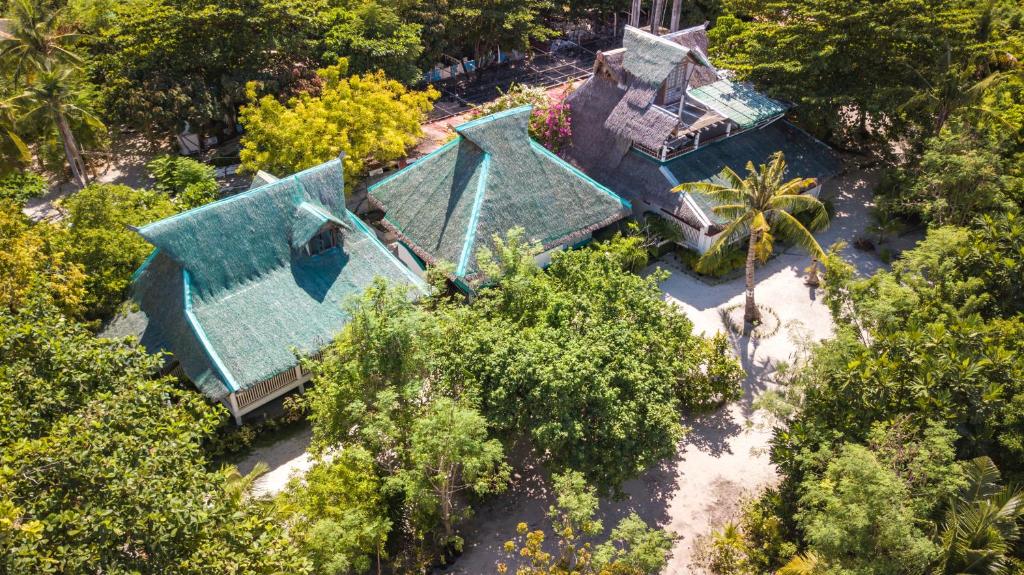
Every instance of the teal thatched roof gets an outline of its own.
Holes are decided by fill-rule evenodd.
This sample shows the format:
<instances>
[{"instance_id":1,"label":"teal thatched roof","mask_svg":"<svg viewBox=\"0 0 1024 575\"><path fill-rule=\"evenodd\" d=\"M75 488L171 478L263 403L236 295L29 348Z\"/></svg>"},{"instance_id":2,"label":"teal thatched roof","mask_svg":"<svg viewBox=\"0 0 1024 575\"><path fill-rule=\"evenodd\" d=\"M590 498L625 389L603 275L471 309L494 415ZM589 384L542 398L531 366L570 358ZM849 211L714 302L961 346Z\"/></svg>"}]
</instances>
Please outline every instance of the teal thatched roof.
<instances>
[{"instance_id":1,"label":"teal thatched roof","mask_svg":"<svg viewBox=\"0 0 1024 575\"><path fill-rule=\"evenodd\" d=\"M688 90L688 95L702 104L709 109L733 121L743 129L749 128L772 118L782 115L788 109L785 105L760 93L751 87L741 83L736 83L726 80L720 80L716 82Z\"/></svg>"},{"instance_id":2,"label":"teal thatched roof","mask_svg":"<svg viewBox=\"0 0 1024 575\"><path fill-rule=\"evenodd\" d=\"M493 235L503 235L513 227L524 227L527 237L543 244L546 249L569 242L626 216L631 209L628 203L529 138L528 129L531 108L526 106L491 115L459 126L457 139L370 188L370 199L386 212L384 224L398 234L401 240L426 262L448 261L456 266L455 275L461 279L478 274L476 254L480 247L489 246Z\"/></svg>"},{"instance_id":3,"label":"teal thatched roof","mask_svg":"<svg viewBox=\"0 0 1024 575\"><path fill-rule=\"evenodd\" d=\"M135 277L134 294L148 320L141 338L149 350L162 349L173 353L191 380L212 399L253 385L296 365L293 350L311 354L326 345L349 319L342 304L379 277L423 289L422 281L406 269L376 238L375 234L345 209L341 162L336 160L270 184L148 225L138 231L158 249ZM338 246L312 257L297 249L328 222L338 226L342 238Z\"/></svg>"}]
</instances>

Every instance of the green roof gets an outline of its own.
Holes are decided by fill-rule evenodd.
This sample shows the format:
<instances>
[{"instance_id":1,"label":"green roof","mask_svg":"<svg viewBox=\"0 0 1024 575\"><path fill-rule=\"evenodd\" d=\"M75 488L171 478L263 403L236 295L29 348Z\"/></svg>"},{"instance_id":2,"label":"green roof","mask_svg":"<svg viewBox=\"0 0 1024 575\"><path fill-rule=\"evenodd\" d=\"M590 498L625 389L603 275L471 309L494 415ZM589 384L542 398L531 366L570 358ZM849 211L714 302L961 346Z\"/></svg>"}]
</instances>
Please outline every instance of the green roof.
<instances>
[{"instance_id":1,"label":"green roof","mask_svg":"<svg viewBox=\"0 0 1024 575\"><path fill-rule=\"evenodd\" d=\"M784 113L787 107L783 104L760 93L747 85L726 80L719 81L696 88L688 89L688 95L713 111L733 121L743 129L749 128Z\"/></svg>"},{"instance_id":2,"label":"green roof","mask_svg":"<svg viewBox=\"0 0 1024 575\"><path fill-rule=\"evenodd\" d=\"M643 30L627 26L624 31L623 40L624 55L623 66L634 77L649 85L660 86L670 74L674 70L689 57L706 66L711 65L699 51L690 49L672 40L663 38Z\"/></svg>"},{"instance_id":3,"label":"green roof","mask_svg":"<svg viewBox=\"0 0 1024 575\"><path fill-rule=\"evenodd\" d=\"M527 237L544 245L546 249L569 242L628 215L631 205L528 137L528 129L531 107L525 106L481 118L456 128L459 138L370 188L370 199L386 212L384 223L399 235L400 239L426 262L448 261L456 266L456 277L473 277L479 272L475 256L480 247L489 246L494 235L503 235L513 227L523 227Z\"/></svg>"},{"instance_id":4,"label":"green roof","mask_svg":"<svg viewBox=\"0 0 1024 575\"><path fill-rule=\"evenodd\" d=\"M718 175L727 165L743 178L746 174L746 164L751 161L756 166L768 162L772 154L778 151L783 152L787 167L785 174L786 178L809 177L823 180L836 174L841 167L839 159L831 149L805 132L784 121L778 121L758 129L754 129L711 143L696 150L678 157L664 164L678 183L698 182L708 180ZM724 225L728 221L713 211L716 202L702 194L689 191L690 196L712 222Z\"/></svg>"},{"instance_id":5,"label":"green roof","mask_svg":"<svg viewBox=\"0 0 1024 575\"><path fill-rule=\"evenodd\" d=\"M374 233L344 207L342 167L337 159L299 174L142 227L139 232L159 249L135 279L134 294L147 318L142 339L147 348L172 351L189 377L207 396L218 398L271 377L297 364L292 350L311 354L328 344L349 319L343 305L378 277L414 286L413 295L424 288L422 281L403 266L377 239ZM329 222L337 226L342 236L338 246L311 257L296 249Z\"/></svg>"}]
</instances>

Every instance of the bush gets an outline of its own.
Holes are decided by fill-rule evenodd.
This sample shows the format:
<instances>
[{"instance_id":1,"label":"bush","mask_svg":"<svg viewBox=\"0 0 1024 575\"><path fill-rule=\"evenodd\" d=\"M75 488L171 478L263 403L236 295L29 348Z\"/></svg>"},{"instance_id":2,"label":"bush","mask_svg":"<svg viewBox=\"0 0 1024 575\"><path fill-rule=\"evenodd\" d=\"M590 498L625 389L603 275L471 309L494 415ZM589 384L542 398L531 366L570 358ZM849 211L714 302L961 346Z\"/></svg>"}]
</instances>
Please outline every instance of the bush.
<instances>
[{"instance_id":1,"label":"bush","mask_svg":"<svg viewBox=\"0 0 1024 575\"><path fill-rule=\"evenodd\" d=\"M165 155L152 160L147 166L155 180L154 189L172 196L181 209L186 210L214 201L217 197L220 187L215 178L214 168L208 165L186 157Z\"/></svg>"},{"instance_id":2,"label":"bush","mask_svg":"<svg viewBox=\"0 0 1024 575\"><path fill-rule=\"evenodd\" d=\"M41 196L46 192L47 186L46 181L40 175L30 172L18 172L0 178L0 200L9 200L20 205L22 205L30 199Z\"/></svg>"}]
</instances>

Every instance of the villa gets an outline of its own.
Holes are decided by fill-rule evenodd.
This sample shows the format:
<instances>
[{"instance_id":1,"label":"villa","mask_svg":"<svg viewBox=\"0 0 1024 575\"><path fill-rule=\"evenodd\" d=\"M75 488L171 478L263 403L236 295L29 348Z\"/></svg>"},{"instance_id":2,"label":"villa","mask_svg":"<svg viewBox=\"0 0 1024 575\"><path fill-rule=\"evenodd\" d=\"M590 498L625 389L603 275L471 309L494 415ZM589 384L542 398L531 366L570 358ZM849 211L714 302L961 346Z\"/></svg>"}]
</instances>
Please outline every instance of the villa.
<instances>
[{"instance_id":1,"label":"villa","mask_svg":"<svg viewBox=\"0 0 1024 575\"><path fill-rule=\"evenodd\" d=\"M593 75L568 97L572 116L573 140L569 159L589 175L630 201L637 217L653 213L677 225L687 246L701 253L708 251L727 222L713 211L714 202L698 193L670 191L681 182L713 181L726 165L743 176L747 162L765 163L773 152L782 151L788 164L787 176L816 178L818 184L804 193L818 195L821 183L839 171L839 161L828 147L783 119L789 105L763 95L747 85L729 80L707 60L707 30L703 25L660 36L632 27L626 27L622 48L598 54Z\"/></svg>"},{"instance_id":2,"label":"villa","mask_svg":"<svg viewBox=\"0 0 1024 575\"><path fill-rule=\"evenodd\" d=\"M524 229L526 238L541 243L543 250L537 261L544 266L555 251L589 242L594 232L629 216L633 206L607 188L587 176L530 138L527 130L532 108L524 106L480 118L457 127L455 140L369 188L369 202L386 213L381 223L395 242L399 258L422 275L427 266L443 260L455 266L451 278L456 287L469 294L482 278L476 256L479 248L489 246L494 235L503 235L516 226Z\"/></svg>"},{"instance_id":3,"label":"villa","mask_svg":"<svg viewBox=\"0 0 1024 575\"><path fill-rule=\"evenodd\" d=\"M345 208L343 169L340 160L334 160L280 180L263 173L262 184L248 191L147 225L136 231L156 248L133 278L133 296L141 309L141 325L136 331L149 352L166 351L172 355L168 369L189 379L209 398L225 403L239 425L244 415L307 383L311 374L299 364L298 356L318 356L349 319L343 304L378 277L411 286L411 296L424 292L426 286L379 242L374 232Z\"/></svg>"}]
</instances>

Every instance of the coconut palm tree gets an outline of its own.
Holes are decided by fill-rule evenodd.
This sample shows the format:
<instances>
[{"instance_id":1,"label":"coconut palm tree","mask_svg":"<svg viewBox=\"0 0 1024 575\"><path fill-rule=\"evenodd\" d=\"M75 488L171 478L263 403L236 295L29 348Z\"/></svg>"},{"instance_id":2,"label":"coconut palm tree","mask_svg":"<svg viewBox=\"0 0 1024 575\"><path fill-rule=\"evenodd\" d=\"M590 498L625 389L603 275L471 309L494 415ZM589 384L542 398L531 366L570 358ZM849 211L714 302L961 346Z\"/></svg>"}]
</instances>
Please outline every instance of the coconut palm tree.
<instances>
[{"instance_id":1,"label":"coconut palm tree","mask_svg":"<svg viewBox=\"0 0 1024 575\"><path fill-rule=\"evenodd\" d=\"M10 99L0 100L0 169L8 169L25 165L31 161L31 154L29 148L16 132L15 125L21 111L15 98Z\"/></svg>"},{"instance_id":2,"label":"coconut palm tree","mask_svg":"<svg viewBox=\"0 0 1024 575\"><path fill-rule=\"evenodd\" d=\"M1000 472L988 457L979 457L969 462L966 467L967 485L956 499L949 503L941 528L939 542L941 551L938 564L933 572L942 575L997 575L1009 572L1009 558L1012 554L1014 544L1020 537L1019 521L1024 514L1024 493L1020 488L1000 486Z\"/></svg>"},{"instance_id":3,"label":"coconut palm tree","mask_svg":"<svg viewBox=\"0 0 1024 575\"><path fill-rule=\"evenodd\" d=\"M828 215L822 203L816 197L801 194L816 185L814 178L796 178L783 182L786 165L782 152L775 152L767 163L756 168L752 162L747 163L747 178L741 178L727 165L717 177L725 184L706 182L683 183L674 188L675 192L688 191L703 194L715 202L714 212L729 219L729 223L709 250L697 263L698 271L710 269L720 264L728 246L749 234L746 262L746 296L744 318L747 323L757 323L760 319L754 296L754 273L756 261L764 262L772 254L775 237L790 241L804 249L819 261L825 261L825 254L811 232L823 229L829 224ZM804 212L810 215L810 223L806 226L792 214Z\"/></svg>"},{"instance_id":4,"label":"coconut palm tree","mask_svg":"<svg viewBox=\"0 0 1024 575\"><path fill-rule=\"evenodd\" d=\"M78 35L63 24L65 9L50 10L42 8L30 0L16 0L12 5L12 15L7 33L0 35L0 58L11 65L16 81L28 76L30 81L33 73L58 64L77 66L81 61L80 57L71 50L69 45Z\"/></svg>"},{"instance_id":5,"label":"coconut palm tree","mask_svg":"<svg viewBox=\"0 0 1024 575\"><path fill-rule=\"evenodd\" d=\"M52 68L48 65L38 72L34 81L17 99L24 108L23 117L30 120L35 119L44 124L52 122L61 140L75 183L81 187L88 185L88 177L86 172L81 150L72 127L72 120L77 120L98 130L104 129L102 122L82 106L84 94L74 77L74 69L67 67Z\"/></svg>"}]
</instances>

